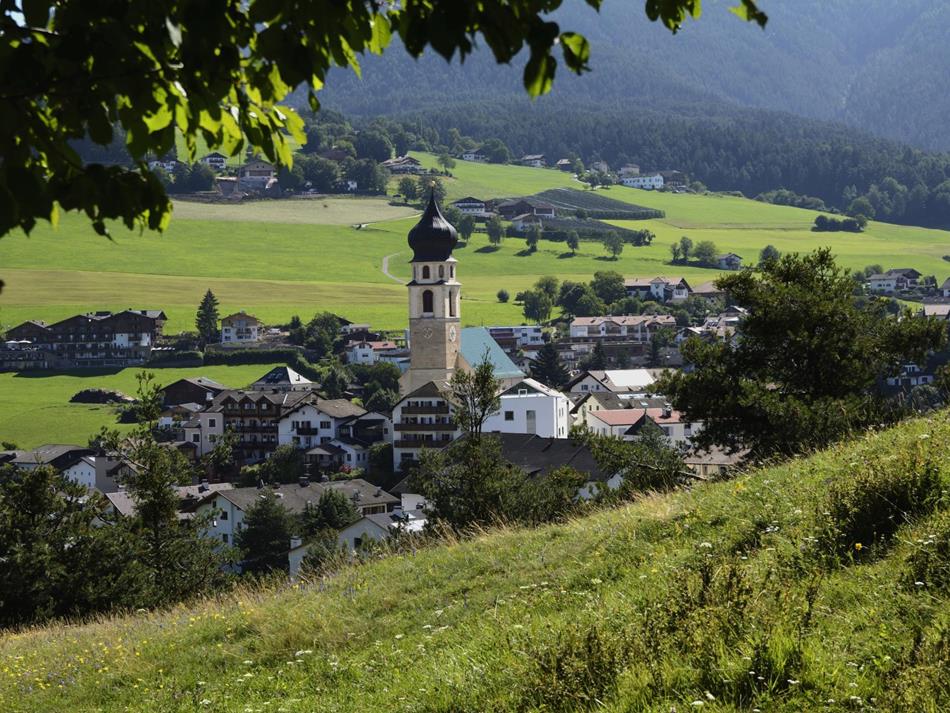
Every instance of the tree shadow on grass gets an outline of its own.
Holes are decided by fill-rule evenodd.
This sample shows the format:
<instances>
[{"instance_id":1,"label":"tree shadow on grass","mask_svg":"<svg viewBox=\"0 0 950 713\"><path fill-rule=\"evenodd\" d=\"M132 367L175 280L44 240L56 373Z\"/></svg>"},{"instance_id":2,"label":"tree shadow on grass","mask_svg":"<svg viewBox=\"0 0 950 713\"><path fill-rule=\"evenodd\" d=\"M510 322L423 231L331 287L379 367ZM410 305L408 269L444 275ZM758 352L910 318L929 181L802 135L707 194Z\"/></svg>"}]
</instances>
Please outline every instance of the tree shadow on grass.
<instances>
[{"instance_id":1,"label":"tree shadow on grass","mask_svg":"<svg viewBox=\"0 0 950 713\"><path fill-rule=\"evenodd\" d=\"M557 257L559 259L569 259L575 257L576 257L576 253L568 252L562 252L564 253L560 253Z\"/></svg>"},{"instance_id":2,"label":"tree shadow on grass","mask_svg":"<svg viewBox=\"0 0 950 713\"><path fill-rule=\"evenodd\" d=\"M594 259L598 261L615 262L619 259L609 256L598 256L594 258Z\"/></svg>"},{"instance_id":3,"label":"tree shadow on grass","mask_svg":"<svg viewBox=\"0 0 950 713\"><path fill-rule=\"evenodd\" d=\"M500 247L496 245L488 245L477 249L475 252L480 253L490 253L498 251Z\"/></svg>"},{"instance_id":4,"label":"tree shadow on grass","mask_svg":"<svg viewBox=\"0 0 950 713\"><path fill-rule=\"evenodd\" d=\"M536 252L526 248L515 253L515 256L522 257L526 257L530 256Z\"/></svg>"}]
</instances>

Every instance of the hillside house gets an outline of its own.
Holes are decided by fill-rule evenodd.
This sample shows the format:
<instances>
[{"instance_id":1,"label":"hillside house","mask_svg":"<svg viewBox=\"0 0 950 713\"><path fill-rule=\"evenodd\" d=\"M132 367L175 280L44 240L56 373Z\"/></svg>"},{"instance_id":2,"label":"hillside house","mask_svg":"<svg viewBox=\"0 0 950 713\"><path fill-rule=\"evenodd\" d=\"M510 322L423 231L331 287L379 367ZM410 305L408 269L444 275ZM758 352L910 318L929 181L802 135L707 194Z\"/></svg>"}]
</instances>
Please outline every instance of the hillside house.
<instances>
[{"instance_id":1,"label":"hillside house","mask_svg":"<svg viewBox=\"0 0 950 713\"><path fill-rule=\"evenodd\" d=\"M948 277L940 287L939 290L942 297L946 298L950 298L950 277Z\"/></svg>"},{"instance_id":2,"label":"hillside house","mask_svg":"<svg viewBox=\"0 0 950 713\"><path fill-rule=\"evenodd\" d=\"M606 174L610 173L610 168L608 164L604 161L596 161L591 163L589 167L590 171L602 174Z\"/></svg>"},{"instance_id":3,"label":"hillside house","mask_svg":"<svg viewBox=\"0 0 950 713\"><path fill-rule=\"evenodd\" d=\"M255 317L243 311L230 315L221 319L221 344L245 344L258 342L260 338L260 333L263 323Z\"/></svg>"},{"instance_id":4,"label":"hillside house","mask_svg":"<svg viewBox=\"0 0 950 713\"><path fill-rule=\"evenodd\" d=\"M358 417L367 413L365 409L345 399L321 399L317 395L311 394L283 412L277 422L277 445L291 444L300 449L308 449L314 446L331 442L341 435L341 426Z\"/></svg>"},{"instance_id":5,"label":"hillside house","mask_svg":"<svg viewBox=\"0 0 950 713\"><path fill-rule=\"evenodd\" d=\"M521 232L525 232L533 228L543 229L543 223L540 217L532 213L526 213L516 216L511 219L511 227L515 230Z\"/></svg>"},{"instance_id":6,"label":"hillside house","mask_svg":"<svg viewBox=\"0 0 950 713\"><path fill-rule=\"evenodd\" d=\"M161 389L163 401L165 407L188 403L195 403L202 404L212 401L214 397L227 389L227 387L207 377L200 376L198 377L183 378L169 384Z\"/></svg>"},{"instance_id":7,"label":"hillside house","mask_svg":"<svg viewBox=\"0 0 950 713\"><path fill-rule=\"evenodd\" d=\"M483 154L476 150L470 150L468 151L464 151L461 155L462 160L474 162L487 162L487 156Z\"/></svg>"},{"instance_id":8,"label":"hillside house","mask_svg":"<svg viewBox=\"0 0 950 713\"><path fill-rule=\"evenodd\" d=\"M523 166L529 167L540 168L546 167L545 154L533 154L531 155L525 155L518 159L517 163Z\"/></svg>"},{"instance_id":9,"label":"hillside house","mask_svg":"<svg viewBox=\"0 0 950 713\"><path fill-rule=\"evenodd\" d=\"M655 379L654 375L647 369L619 369L617 370L590 370L583 372L572 379L564 388L565 393L582 395L590 392L611 392L621 397L630 397L649 394Z\"/></svg>"},{"instance_id":10,"label":"hillside house","mask_svg":"<svg viewBox=\"0 0 950 713\"><path fill-rule=\"evenodd\" d=\"M6 340L29 343L32 347L48 351L63 365L82 368L115 366L122 367L140 364L147 360L156 344L167 318L161 310L128 310L117 313L103 311L77 315L49 325L38 321L28 321L7 331Z\"/></svg>"},{"instance_id":11,"label":"hillside house","mask_svg":"<svg viewBox=\"0 0 950 713\"><path fill-rule=\"evenodd\" d=\"M362 340L348 344L345 353L347 363L354 364L374 364L382 360L388 355L394 355L405 356L405 350L401 349L395 342L387 340Z\"/></svg>"},{"instance_id":12,"label":"hillside house","mask_svg":"<svg viewBox=\"0 0 950 713\"><path fill-rule=\"evenodd\" d=\"M619 174L621 178L638 176L640 173L640 168L638 164L628 163L621 167Z\"/></svg>"},{"instance_id":13,"label":"hillside house","mask_svg":"<svg viewBox=\"0 0 950 713\"><path fill-rule=\"evenodd\" d=\"M417 461L423 448L433 448L440 449L452 442L461 433L453 419L453 400L447 385L440 385L435 382L430 382L403 397L393 408L393 449L394 469L398 471Z\"/></svg>"},{"instance_id":14,"label":"hillside house","mask_svg":"<svg viewBox=\"0 0 950 713\"><path fill-rule=\"evenodd\" d=\"M742 257L734 253L727 253L725 254L717 255L716 260L718 267L723 270L739 270L742 265Z\"/></svg>"},{"instance_id":15,"label":"hillside house","mask_svg":"<svg viewBox=\"0 0 950 713\"><path fill-rule=\"evenodd\" d=\"M495 207L496 212L503 218L507 220L511 220L517 216L528 214L532 214L544 218L552 218L556 217L556 209L552 204L533 198L522 198L500 202Z\"/></svg>"},{"instance_id":16,"label":"hillside house","mask_svg":"<svg viewBox=\"0 0 950 713\"><path fill-rule=\"evenodd\" d=\"M274 182L276 182L276 170L274 166L267 162L259 160L253 160L240 167L238 174L238 182L237 189L244 191L264 191Z\"/></svg>"},{"instance_id":17,"label":"hillside house","mask_svg":"<svg viewBox=\"0 0 950 713\"><path fill-rule=\"evenodd\" d=\"M659 172L660 176L663 178L664 186L672 188L683 187L687 184L687 178L686 174L678 170L665 170Z\"/></svg>"},{"instance_id":18,"label":"hillside house","mask_svg":"<svg viewBox=\"0 0 950 713\"><path fill-rule=\"evenodd\" d=\"M293 515L303 513L308 505L316 505L323 493L328 490L340 491L349 498L361 515L391 512L399 503L399 499L378 487L358 478L340 481L313 483L307 478L302 478L298 483L264 487L249 487L228 489L207 493L196 502L192 510L199 516L210 516L211 522L204 534L226 545L233 545L237 534L243 529L243 522L246 511L262 499L268 497L275 497L280 505Z\"/></svg>"},{"instance_id":19,"label":"hillside house","mask_svg":"<svg viewBox=\"0 0 950 713\"><path fill-rule=\"evenodd\" d=\"M698 426L684 421L680 413L667 407L660 408L630 408L619 410L599 410L588 412L587 424L591 431L599 435L619 437L624 440L635 440L648 423L660 428L670 445L686 445L698 430Z\"/></svg>"},{"instance_id":20,"label":"hillside house","mask_svg":"<svg viewBox=\"0 0 950 713\"><path fill-rule=\"evenodd\" d=\"M693 291L688 283L683 277L665 277L659 276L651 279L637 278L626 279L624 284L628 297L636 297L642 300L652 300L663 303L670 302L680 302L686 300Z\"/></svg>"},{"instance_id":21,"label":"hillside house","mask_svg":"<svg viewBox=\"0 0 950 713\"><path fill-rule=\"evenodd\" d=\"M382 162L382 166L387 169L393 174L417 174L425 172L419 160L410 156L398 156Z\"/></svg>"},{"instance_id":22,"label":"hillside house","mask_svg":"<svg viewBox=\"0 0 950 713\"><path fill-rule=\"evenodd\" d=\"M469 196L456 200L451 204L462 213L480 217L484 217L488 212L486 202L471 196Z\"/></svg>"},{"instance_id":23,"label":"hillside house","mask_svg":"<svg viewBox=\"0 0 950 713\"><path fill-rule=\"evenodd\" d=\"M543 335L543 328L539 325L520 325L518 326L496 326L488 327L489 335L508 353L526 348L542 346L544 342Z\"/></svg>"},{"instance_id":24,"label":"hillside house","mask_svg":"<svg viewBox=\"0 0 950 713\"><path fill-rule=\"evenodd\" d=\"M621 184L628 187L636 188L646 190L658 190L664 187L664 179L658 172L651 174L641 174L621 176Z\"/></svg>"},{"instance_id":25,"label":"hillside house","mask_svg":"<svg viewBox=\"0 0 950 713\"><path fill-rule=\"evenodd\" d=\"M603 340L628 341L639 343L649 343L657 330L664 328L676 328L675 318L671 315L620 315L612 316L578 317L570 323L570 336L573 341L599 341Z\"/></svg>"},{"instance_id":26,"label":"hillside house","mask_svg":"<svg viewBox=\"0 0 950 713\"><path fill-rule=\"evenodd\" d=\"M561 158L556 163L556 168L561 171L568 172L573 172L573 163L570 159L566 158Z\"/></svg>"},{"instance_id":27,"label":"hillside house","mask_svg":"<svg viewBox=\"0 0 950 713\"><path fill-rule=\"evenodd\" d=\"M210 168L217 173L226 170L228 158L223 154L216 152L212 152L202 157L199 161Z\"/></svg>"},{"instance_id":28,"label":"hillside house","mask_svg":"<svg viewBox=\"0 0 950 713\"><path fill-rule=\"evenodd\" d=\"M500 394L500 410L488 416L483 426L483 432L531 434L551 438L567 438L571 424L571 402L565 395L531 378L527 378Z\"/></svg>"}]
</instances>

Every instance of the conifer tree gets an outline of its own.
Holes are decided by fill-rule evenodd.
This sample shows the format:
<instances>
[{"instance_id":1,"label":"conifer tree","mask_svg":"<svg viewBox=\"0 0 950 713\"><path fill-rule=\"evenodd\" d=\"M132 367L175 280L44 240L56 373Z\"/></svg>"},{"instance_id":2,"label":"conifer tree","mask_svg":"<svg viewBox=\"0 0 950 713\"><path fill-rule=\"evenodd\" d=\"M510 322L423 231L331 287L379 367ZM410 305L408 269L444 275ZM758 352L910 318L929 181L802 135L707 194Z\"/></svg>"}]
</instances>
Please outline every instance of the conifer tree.
<instances>
[{"instance_id":1,"label":"conifer tree","mask_svg":"<svg viewBox=\"0 0 950 713\"><path fill-rule=\"evenodd\" d=\"M568 372L560 360L556 348L552 342L546 342L538 352L535 359L531 363L530 371L533 378L553 388L561 388L569 379Z\"/></svg>"},{"instance_id":2,"label":"conifer tree","mask_svg":"<svg viewBox=\"0 0 950 713\"><path fill-rule=\"evenodd\" d=\"M218 307L218 300L209 288L201 301L198 309L195 322L201 344L204 346L208 343L216 341L218 334L218 322L219 318Z\"/></svg>"}]
</instances>

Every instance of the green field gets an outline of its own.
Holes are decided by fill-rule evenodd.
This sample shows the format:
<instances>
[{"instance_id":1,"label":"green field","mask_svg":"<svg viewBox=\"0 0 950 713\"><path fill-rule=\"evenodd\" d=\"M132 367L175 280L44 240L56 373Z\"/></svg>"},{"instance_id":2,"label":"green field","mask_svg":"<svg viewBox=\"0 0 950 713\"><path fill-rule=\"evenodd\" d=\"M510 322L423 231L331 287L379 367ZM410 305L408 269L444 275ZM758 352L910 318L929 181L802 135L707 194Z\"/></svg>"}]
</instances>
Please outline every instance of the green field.
<instances>
[{"instance_id":1,"label":"green field","mask_svg":"<svg viewBox=\"0 0 950 713\"><path fill-rule=\"evenodd\" d=\"M47 443L84 444L104 426L117 428L115 407L110 405L70 404L69 399L78 391L88 388L114 389L134 397L138 385L136 375L142 370L129 368L121 370L79 370L63 373L33 372L20 374L0 373L0 439L13 442L20 448L31 448ZM154 369L155 381L162 386L184 377L205 376L232 388L243 388L277 365L259 364L236 366L207 366L191 369Z\"/></svg>"},{"instance_id":2,"label":"green field","mask_svg":"<svg viewBox=\"0 0 950 713\"><path fill-rule=\"evenodd\" d=\"M904 516L909 504L886 502L893 482L925 462L933 466L936 489L950 487L950 425L946 411L792 462L667 495L647 495L632 504L544 528L482 530L474 538L392 556L310 582L256 589L159 612L103 617L83 625L56 624L0 636L0 710L11 713L47 711L165 713L272 711L346 713L357 711L447 712L560 711L652 712L687 711L943 711L950 703L947 535L950 527L946 501L912 499L916 519L874 545L849 539L837 559L822 559L829 503L852 502L852 527ZM843 494L830 500L830 485Z\"/></svg>"},{"instance_id":3,"label":"green field","mask_svg":"<svg viewBox=\"0 0 950 713\"><path fill-rule=\"evenodd\" d=\"M255 202L236 205L178 203L171 226L163 236L114 227L111 241L95 235L82 216L64 215L57 230L40 224L30 237L15 233L0 239L0 278L7 283L0 297L0 328L8 328L28 319L58 320L82 311L134 308L163 308L168 315L167 334L193 329L195 310L206 289L212 289L221 301L221 314L244 309L270 324L286 323L294 313L306 318L323 309L388 330L406 327L407 233L415 221L413 208L389 205L384 198L344 198ZM713 239L721 251L734 251L754 263L761 248L769 243L784 251L807 251L830 244L842 264L853 269L880 262L885 267L913 267L942 281L950 272L942 256L950 252L949 232L871 222L864 234L810 232L816 212L727 197L656 193L616 186L601 192L613 199L665 211L663 220L616 221L617 226L652 229L658 236L652 247L626 247L618 261L608 260L599 244L585 241L576 257L566 252L562 243L542 242L537 254L523 254L524 241L507 239L498 250L490 250L483 233L456 251L463 290L462 319L465 326L522 323L521 307L497 302L496 292L503 287L512 295L530 286L540 276L553 273L562 279L587 280L596 270L615 269L628 276L682 275L695 284L716 278L717 270L669 265L669 244L686 234L695 241ZM459 162L446 182L450 198L471 194L480 197L528 195L549 188L580 185L565 173L551 170ZM0 415L22 432L35 434L28 442L57 441L59 425L69 417L53 417L51 408L62 400L46 401L33 379L29 388L17 380L17 389L0 388ZM48 417L24 426L14 415L23 402L35 402ZM393 280L382 272L382 263L387 255ZM435 157L417 153L426 165L435 166Z\"/></svg>"}]
</instances>

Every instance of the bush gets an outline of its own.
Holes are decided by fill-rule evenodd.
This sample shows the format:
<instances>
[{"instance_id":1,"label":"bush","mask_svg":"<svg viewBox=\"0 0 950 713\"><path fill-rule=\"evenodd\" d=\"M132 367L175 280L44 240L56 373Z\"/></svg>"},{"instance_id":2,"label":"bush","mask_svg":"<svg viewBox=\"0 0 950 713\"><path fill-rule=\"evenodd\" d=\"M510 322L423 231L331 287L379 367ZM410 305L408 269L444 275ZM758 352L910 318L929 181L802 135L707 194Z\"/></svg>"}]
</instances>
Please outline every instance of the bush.
<instances>
[{"instance_id":1,"label":"bush","mask_svg":"<svg viewBox=\"0 0 950 713\"><path fill-rule=\"evenodd\" d=\"M902 452L889 459L882 457L850 464L850 472L836 474L827 485L827 491L816 512L817 528L817 543L819 550L834 557L862 557L867 552L873 552L875 545L885 545L898 528L916 516L930 512L939 500L941 483L937 465L928 457L916 451Z\"/></svg>"},{"instance_id":2,"label":"bush","mask_svg":"<svg viewBox=\"0 0 950 713\"><path fill-rule=\"evenodd\" d=\"M500 303L508 303L510 296L508 291L504 289L500 289L497 294L497 298Z\"/></svg>"},{"instance_id":3,"label":"bush","mask_svg":"<svg viewBox=\"0 0 950 713\"><path fill-rule=\"evenodd\" d=\"M184 350L186 351L158 352L151 355L146 363L150 366L200 366L204 363L204 355L201 351L193 350Z\"/></svg>"}]
</instances>

